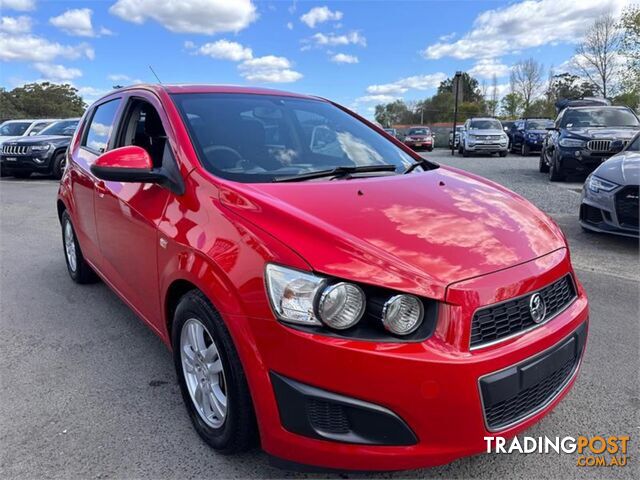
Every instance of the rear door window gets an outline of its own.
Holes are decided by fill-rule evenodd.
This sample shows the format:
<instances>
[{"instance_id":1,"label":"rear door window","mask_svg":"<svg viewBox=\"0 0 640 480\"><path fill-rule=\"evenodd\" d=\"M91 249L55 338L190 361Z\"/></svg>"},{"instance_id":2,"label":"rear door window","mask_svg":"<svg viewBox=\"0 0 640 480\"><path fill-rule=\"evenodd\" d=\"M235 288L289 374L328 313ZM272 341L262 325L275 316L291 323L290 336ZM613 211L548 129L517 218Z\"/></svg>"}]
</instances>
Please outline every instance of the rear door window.
<instances>
[{"instance_id":1,"label":"rear door window","mask_svg":"<svg viewBox=\"0 0 640 480\"><path fill-rule=\"evenodd\" d=\"M102 153L106 150L113 128L117 111L120 104L121 99L115 99L100 105L96 109L92 117L86 134L82 143L82 145L95 152Z\"/></svg>"}]
</instances>

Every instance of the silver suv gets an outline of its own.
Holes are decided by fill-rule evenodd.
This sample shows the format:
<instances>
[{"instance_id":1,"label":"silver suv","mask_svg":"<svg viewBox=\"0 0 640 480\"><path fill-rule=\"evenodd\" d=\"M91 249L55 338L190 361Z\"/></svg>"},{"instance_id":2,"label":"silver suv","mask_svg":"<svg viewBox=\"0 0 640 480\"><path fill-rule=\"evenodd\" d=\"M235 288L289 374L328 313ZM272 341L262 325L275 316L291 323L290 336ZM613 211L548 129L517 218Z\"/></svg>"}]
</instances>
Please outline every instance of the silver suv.
<instances>
[{"instance_id":1,"label":"silver suv","mask_svg":"<svg viewBox=\"0 0 640 480\"><path fill-rule=\"evenodd\" d=\"M465 157L477 152L490 154L497 153L502 157L506 156L508 152L508 137L504 131L501 122L494 118L485 117L481 118L473 118L466 120L461 133L461 140L457 150Z\"/></svg>"}]
</instances>

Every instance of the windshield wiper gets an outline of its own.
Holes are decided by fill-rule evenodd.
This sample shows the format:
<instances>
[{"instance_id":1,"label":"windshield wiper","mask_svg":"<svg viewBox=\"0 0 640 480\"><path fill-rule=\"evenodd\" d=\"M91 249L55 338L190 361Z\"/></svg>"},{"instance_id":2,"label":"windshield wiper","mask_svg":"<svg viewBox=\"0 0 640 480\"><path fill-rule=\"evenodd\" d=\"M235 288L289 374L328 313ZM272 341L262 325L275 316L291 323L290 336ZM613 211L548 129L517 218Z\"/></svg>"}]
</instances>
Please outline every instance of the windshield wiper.
<instances>
[{"instance_id":1,"label":"windshield wiper","mask_svg":"<svg viewBox=\"0 0 640 480\"><path fill-rule=\"evenodd\" d=\"M419 166L421 166L426 169L430 169L432 168L432 164L430 162L423 158L422 158L411 165L402 173L407 174L411 172L416 168Z\"/></svg>"},{"instance_id":2,"label":"windshield wiper","mask_svg":"<svg viewBox=\"0 0 640 480\"><path fill-rule=\"evenodd\" d=\"M382 164L380 165L354 166L340 166L330 169L311 172L299 175L295 175L273 178L272 182L288 182L313 179L332 176L337 177L344 177L356 173L361 173L395 171L397 167L391 164Z\"/></svg>"}]
</instances>

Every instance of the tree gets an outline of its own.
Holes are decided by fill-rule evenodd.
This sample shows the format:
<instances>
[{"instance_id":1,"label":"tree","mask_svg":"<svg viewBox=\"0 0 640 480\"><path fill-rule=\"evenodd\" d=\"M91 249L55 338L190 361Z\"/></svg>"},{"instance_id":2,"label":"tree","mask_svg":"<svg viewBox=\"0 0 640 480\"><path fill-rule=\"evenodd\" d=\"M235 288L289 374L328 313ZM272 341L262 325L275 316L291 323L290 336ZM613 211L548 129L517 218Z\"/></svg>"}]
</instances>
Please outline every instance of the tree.
<instances>
[{"instance_id":1,"label":"tree","mask_svg":"<svg viewBox=\"0 0 640 480\"><path fill-rule=\"evenodd\" d=\"M493 74L492 79L491 95L490 99L486 101L487 109L488 113L492 116L496 116L497 109L498 105L498 89L497 78L496 74Z\"/></svg>"},{"instance_id":2,"label":"tree","mask_svg":"<svg viewBox=\"0 0 640 480\"><path fill-rule=\"evenodd\" d=\"M77 89L67 84L60 85L47 82L26 84L21 87L15 88L9 92L2 90L0 94L1 115L5 118L62 118L78 116L82 115L86 107L85 103L77 93Z\"/></svg>"},{"instance_id":3,"label":"tree","mask_svg":"<svg viewBox=\"0 0 640 480\"><path fill-rule=\"evenodd\" d=\"M464 71L461 76L463 98L458 101L483 103L482 93L479 87L479 81ZM453 93L453 78L448 78L440 83L437 93Z\"/></svg>"},{"instance_id":4,"label":"tree","mask_svg":"<svg viewBox=\"0 0 640 480\"><path fill-rule=\"evenodd\" d=\"M12 119L24 117L21 113L19 109L15 104L14 100L9 92L7 92L5 88L0 88L0 122L8 119Z\"/></svg>"},{"instance_id":5,"label":"tree","mask_svg":"<svg viewBox=\"0 0 640 480\"><path fill-rule=\"evenodd\" d=\"M553 103L562 98L571 99L578 99L590 96L594 96L596 92L596 87L592 84L576 75L564 72L564 73L553 75L550 80L547 93L548 96Z\"/></svg>"},{"instance_id":6,"label":"tree","mask_svg":"<svg viewBox=\"0 0 640 480\"><path fill-rule=\"evenodd\" d=\"M618 51L621 41L621 33L615 20L612 15L608 14L597 19L587 32L584 39L576 48L576 54L574 62L575 67L590 81L605 98L613 94L615 77L619 68L619 60Z\"/></svg>"},{"instance_id":7,"label":"tree","mask_svg":"<svg viewBox=\"0 0 640 480\"><path fill-rule=\"evenodd\" d=\"M543 73L544 69L543 65L532 58L520 61L512 68L510 80L512 86L512 90L519 95L522 100L523 115L530 115L529 108L532 102L541 92L543 85Z\"/></svg>"},{"instance_id":8,"label":"tree","mask_svg":"<svg viewBox=\"0 0 640 480\"><path fill-rule=\"evenodd\" d=\"M625 90L640 93L640 5L633 5L628 7L624 10L618 25L621 32L620 53L627 60L626 64L627 68L622 82Z\"/></svg>"},{"instance_id":9,"label":"tree","mask_svg":"<svg viewBox=\"0 0 640 480\"><path fill-rule=\"evenodd\" d=\"M385 126L390 126L396 124L414 123L414 112L410 110L402 100L396 100L396 101L383 105L377 105L375 111L375 118L378 123Z\"/></svg>"},{"instance_id":10,"label":"tree","mask_svg":"<svg viewBox=\"0 0 640 480\"><path fill-rule=\"evenodd\" d=\"M508 118L514 118L518 117L521 110L523 104L523 100L520 94L516 92L511 92L503 97L501 101L501 107L503 115Z\"/></svg>"}]
</instances>

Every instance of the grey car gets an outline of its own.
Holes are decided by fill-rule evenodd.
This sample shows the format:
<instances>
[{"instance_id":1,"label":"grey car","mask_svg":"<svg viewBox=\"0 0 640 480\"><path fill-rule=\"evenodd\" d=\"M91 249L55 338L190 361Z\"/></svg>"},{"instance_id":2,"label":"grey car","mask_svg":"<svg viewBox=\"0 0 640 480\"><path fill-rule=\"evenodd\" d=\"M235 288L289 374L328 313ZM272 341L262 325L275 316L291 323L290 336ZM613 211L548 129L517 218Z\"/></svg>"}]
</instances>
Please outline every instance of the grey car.
<instances>
[{"instance_id":1,"label":"grey car","mask_svg":"<svg viewBox=\"0 0 640 480\"><path fill-rule=\"evenodd\" d=\"M586 179L582 192L580 211L580 223L584 230L611 233L624 236L639 237L639 195L640 173L640 134L638 132L622 151L604 162Z\"/></svg>"},{"instance_id":2,"label":"grey car","mask_svg":"<svg viewBox=\"0 0 640 480\"><path fill-rule=\"evenodd\" d=\"M490 154L497 153L502 157L506 156L508 152L508 136L504 131L502 125L499 120L487 116L482 118L471 118L466 121L460 134L460 141L458 147L458 151L465 157L475 153L486 153Z\"/></svg>"}]
</instances>

